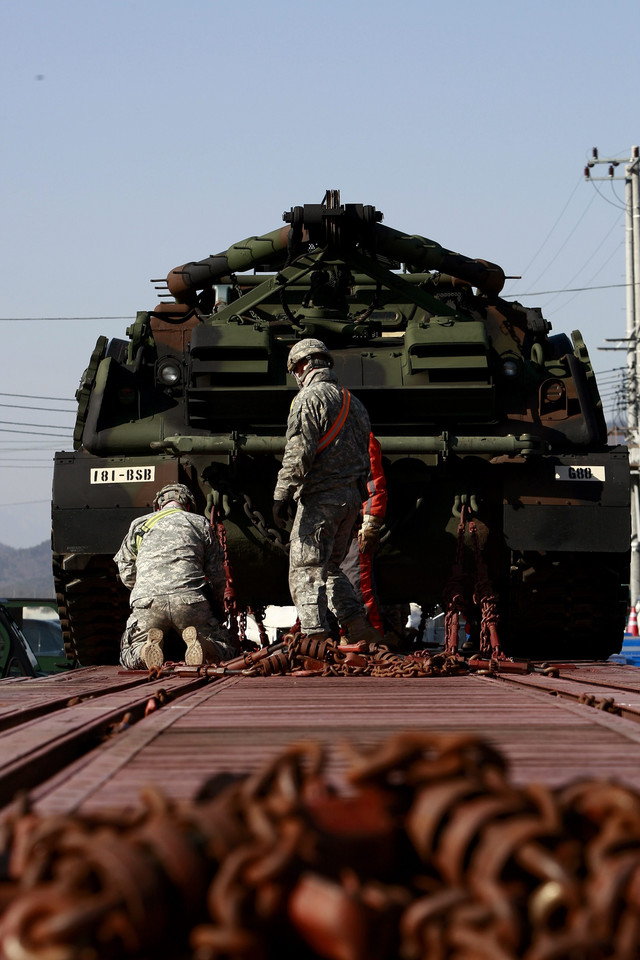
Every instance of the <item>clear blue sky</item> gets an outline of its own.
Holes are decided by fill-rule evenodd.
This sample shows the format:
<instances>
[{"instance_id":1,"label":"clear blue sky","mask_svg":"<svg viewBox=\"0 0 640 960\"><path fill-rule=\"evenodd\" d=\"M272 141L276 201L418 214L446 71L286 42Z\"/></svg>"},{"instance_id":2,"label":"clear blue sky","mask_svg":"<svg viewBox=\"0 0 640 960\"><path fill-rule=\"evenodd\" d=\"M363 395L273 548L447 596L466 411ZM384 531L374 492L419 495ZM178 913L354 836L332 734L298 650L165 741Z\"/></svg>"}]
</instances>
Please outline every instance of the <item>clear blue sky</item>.
<instances>
[{"instance_id":1,"label":"clear blue sky","mask_svg":"<svg viewBox=\"0 0 640 960\"><path fill-rule=\"evenodd\" d=\"M1 298L0 459L0 541L14 547L32 546L50 537L51 452L71 447L72 403L18 397L72 398L98 336L121 337L136 312L157 303L150 278L165 276L172 266L222 250L237 240L280 227L283 209L321 200L326 188L340 188L343 200L375 204L390 226L432 238L454 250L500 263L508 274L523 275L506 290L530 306L542 306L556 333L582 330L598 371L623 366L624 354L598 352L606 337L625 335L623 183L586 184L581 173L594 145L602 156L628 157L640 138L637 97L640 3L584 0L457 0L435 3L425 0L272 0L266 3L207 0L23 0L2 6L0 29L2 200ZM557 294L546 291L603 286L610 288ZM126 317L115 320L29 318Z\"/></svg>"}]
</instances>

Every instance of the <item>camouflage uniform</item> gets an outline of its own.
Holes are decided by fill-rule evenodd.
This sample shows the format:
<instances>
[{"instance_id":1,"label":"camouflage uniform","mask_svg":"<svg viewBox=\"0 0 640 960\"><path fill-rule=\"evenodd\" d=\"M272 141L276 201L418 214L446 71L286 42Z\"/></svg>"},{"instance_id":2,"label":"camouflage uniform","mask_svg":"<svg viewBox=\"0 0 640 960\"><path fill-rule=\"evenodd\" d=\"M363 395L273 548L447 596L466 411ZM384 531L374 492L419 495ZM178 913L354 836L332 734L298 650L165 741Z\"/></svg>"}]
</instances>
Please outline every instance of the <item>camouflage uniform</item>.
<instances>
[{"instance_id":1,"label":"camouflage uniform","mask_svg":"<svg viewBox=\"0 0 640 960\"><path fill-rule=\"evenodd\" d=\"M231 636L214 616L206 594L208 579L216 599L221 599L225 585L220 548L212 536L209 523L204 517L178 508L166 507L158 512L134 520L115 558L123 582L131 591L131 612L121 641L120 664L129 669L145 669L141 651L146 642L148 630L155 627L166 632L172 628L179 632L189 626L196 626L199 633L212 641L221 660L235 654ZM151 528L140 531L148 521Z\"/></svg>"},{"instance_id":2,"label":"camouflage uniform","mask_svg":"<svg viewBox=\"0 0 640 960\"><path fill-rule=\"evenodd\" d=\"M327 366L310 370L292 404L287 425L285 450L274 493L274 501L297 500L297 510L290 538L289 586L304 634L314 634L328 631L327 604L334 610L341 624L362 616L364 611L349 580L340 567L349 547L361 509L369 468L368 448L370 427L368 414L360 401L352 395L348 416L336 438L321 452L317 453L319 442L336 421L343 403L343 393L336 376Z\"/></svg>"}]
</instances>

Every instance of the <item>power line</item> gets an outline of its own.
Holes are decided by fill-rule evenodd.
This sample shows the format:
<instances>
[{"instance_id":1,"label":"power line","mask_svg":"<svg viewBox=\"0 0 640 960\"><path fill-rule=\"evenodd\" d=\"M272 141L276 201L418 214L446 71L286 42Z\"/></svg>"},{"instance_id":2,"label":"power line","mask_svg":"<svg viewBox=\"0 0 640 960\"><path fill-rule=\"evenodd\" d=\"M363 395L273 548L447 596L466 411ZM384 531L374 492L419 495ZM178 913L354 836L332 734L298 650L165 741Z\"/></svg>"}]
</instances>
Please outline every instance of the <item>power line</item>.
<instances>
[{"instance_id":1,"label":"power line","mask_svg":"<svg viewBox=\"0 0 640 960\"><path fill-rule=\"evenodd\" d=\"M620 210L625 211L626 209L625 205L622 205L614 202L606 198L600 189L595 184L591 178L588 182L591 182L599 196L609 204L615 207Z\"/></svg>"},{"instance_id":2,"label":"power line","mask_svg":"<svg viewBox=\"0 0 640 960\"><path fill-rule=\"evenodd\" d=\"M595 248L592 253L573 276L567 280L568 284L574 282L586 268L591 261L597 254L601 252L602 247L614 230L619 227L619 216L616 219L605 235ZM588 284L590 285L618 252L619 248L623 245L623 241L620 241L608 258L604 261L596 272L589 279ZM546 302L546 308L548 308L560 294L556 294L551 301ZM574 296L564 304L564 309L576 297Z\"/></svg>"},{"instance_id":3,"label":"power line","mask_svg":"<svg viewBox=\"0 0 640 960\"><path fill-rule=\"evenodd\" d=\"M68 415L75 415L75 411L73 409L67 410L60 408L55 408L36 406L31 406L16 404L9 404L0 402L0 407L29 410L41 410L49 412L61 412Z\"/></svg>"},{"instance_id":4,"label":"power line","mask_svg":"<svg viewBox=\"0 0 640 960\"><path fill-rule=\"evenodd\" d=\"M133 318L129 315L124 316L94 316L56 317L0 317L0 322L30 322L45 321L49 322L70 321L83 321L128 320Z\"/></svg>"},{"instance_id":5,"label":"power line","mask_svg":"<svg viewBox=\"0 0 640 960\"><path fill-rule=\"evenodd\" d=\"M613 284L579 287L581 288L570 288L555 290L527 292L517 292L510 294L510 297L541 296L552 294L562 293L581 292L593 290L620 288L634 286L634 284L628 283L620 283L618 284Z\"/></svg>"},{"instance_id":6,"label":"power line","mask_svg":"<svg viewBox=\"0 0 640 960\"><path fill-rule=\"evenodd\" d=\"M66 398L19 394L0 392L0 396L13 397L24 399L51 400L61 402L69 402L76 403L75 398Z\"/></svg>"},{"instance_id":7,"label":"power line","mask_svg":"<svg viewBox=\"0 0 640 960\"><path fill-rule=\"evenodd\" d=\"M53 429L54 430L60 430L65 428L61 425L53 425L47 424L26 422L16 421L12 421L0 420L0 424L4 424L16 426L40 427Z\"/></svg>"},{"instance_id":8,"label":"power line","mask_svg":"<svg viewBox=\"0 0 640 960\"><path fill-rule=\"evenodd\" d=\"M0 427L0 432L18 433L21 434L37 435L54 438L52 439L60 438L60 442L61 441L68 438L68 435L64 435L60 433L56 434L45 433L41 431L21 430L16 430L5 428Z\"/></svg>"},{"instance_id":9,"label":"power line","mask_svg":"<svg viewBox=\"0 0 640 960\"><path fill-rule=\"evenodd\" d=\"M14 438L0 438L0 453L4 453L13 451L16 452L39 451L55 450L57 441L54 435L50 443L45 443L41 441L25 440L21 441Z\"/></svg>"},{"instance_id":10,"label":"power line","mask_svg":"<svg viewBox=\"0 0 640 960\"><path fill-rule=\"evenodd\" d=\"M595 199L595 196L593 196L572 229L547 265L533 282L537 283L550 267L557 259L559 255L564 249L578 228L578 227L586 215L592 204Z\"/></svg>"},{"instance_id":11,"label":"power line","mask_svg":"<svg viewBox=\"0 0 640 960\"><path fill-rule=\"evenodd\" d=\"M615 186L615 182L613 178L610 182L611 191L616 200L622 205L622 209L626 210L626 202L624 198L620 197L616 191Z\"/></svg>"},{"instance_id":12,"label":"power line","mask_svg":"<svg viewBox=\"0 0 640 960\"><path fill-rule=\"evenodd\" d=\"M582 177L579 179L565 204L553 225L549 231L534 255L523 270L522 273L525 274L533 264L541 252L552 235L567 209L569 205L580 185Z\"/></svg>"},{"instance_id":13,"label":"power line","mask_svg":"<svg viewBox=\"0 0 640 960\"><path fill-rule=\"evenodd\" d=\"M609 263L618 252L619 248L624 244L621 242L591 278L591 280L595 279ZM575 296L564 302L561 309L565 309L579 295L576 292ZM547 301L546 308L548 308L549 304L554 301ZM590 287L587 289L594 289L596 288Z\"/></svg>"}]
</instances>

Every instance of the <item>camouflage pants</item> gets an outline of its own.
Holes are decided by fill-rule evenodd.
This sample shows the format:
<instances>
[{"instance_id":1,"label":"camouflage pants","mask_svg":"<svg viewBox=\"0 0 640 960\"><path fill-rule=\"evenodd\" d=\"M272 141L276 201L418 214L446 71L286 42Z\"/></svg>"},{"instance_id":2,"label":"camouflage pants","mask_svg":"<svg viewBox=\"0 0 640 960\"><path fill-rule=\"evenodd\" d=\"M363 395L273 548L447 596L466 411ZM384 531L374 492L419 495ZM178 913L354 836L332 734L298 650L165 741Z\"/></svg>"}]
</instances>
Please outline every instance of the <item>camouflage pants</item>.
<instances>
[{"instance_id":1,"label":"camouflage pants","mask_svg":"<svg viewBox=\"0 0 640 960\"><path fill-rule=\"evenodd\" d=\"M147 669L141 655L150 628L160 628L164 633L172 629L179 633L188 626L196 626L199 634L211 640L221 660L229 659L236 654L230 634L213 615L208 601L204 599L183 598L178 593L135 602L121 639L120 664L128 669Z\"/></svg>"},{"instance_id":2,"label":"camouflage pants","mask_svg":"<svg viewBox=\"0 0 640 960\"><path fill-rule=\"evenodd\" d=\"M361 509L362 499L357 487L348 487L334 502L328 503L309 497L304 503L299 502L290 538L289 589L304 633L311 634L329 630L326 610L329 605L342 625L363 613L363 607L346 575L340 568L352 540L354 528Z\"/></svg>"}]
</instances>

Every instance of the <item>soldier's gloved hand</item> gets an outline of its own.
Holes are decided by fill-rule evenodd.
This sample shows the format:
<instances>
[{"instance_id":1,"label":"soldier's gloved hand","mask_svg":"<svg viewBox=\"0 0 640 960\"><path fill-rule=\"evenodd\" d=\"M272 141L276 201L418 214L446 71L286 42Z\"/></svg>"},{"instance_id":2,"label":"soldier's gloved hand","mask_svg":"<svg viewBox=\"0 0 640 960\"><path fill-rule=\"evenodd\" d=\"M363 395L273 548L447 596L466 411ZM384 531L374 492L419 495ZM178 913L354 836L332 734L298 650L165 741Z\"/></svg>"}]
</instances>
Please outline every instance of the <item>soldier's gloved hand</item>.
<instances>
[{"instance_id":1,"label":"soldier's gloved hand","mask_svg":"<svg viewBox=\"0 0 640 960\"><path fill-rule=\"evenodd\" d=\"M377 517L364 514L361 526L358 532L358 541L360 553L367 555L372 555L378 550L380 542L380 530L383 524L383 520Z\"/></svg>"},{"instance_id":2,"label":"soldier's gloved hand","mask_svg":"<svg viewBox=\"0 0 640 960\"><path fill-rule=\"evenodd\" d=\"M289 509L290 501L286 500L274 500L272 510L273 519L276 526L281 529L285 527L289 519Z\"/></svg>"}]
</instances>

